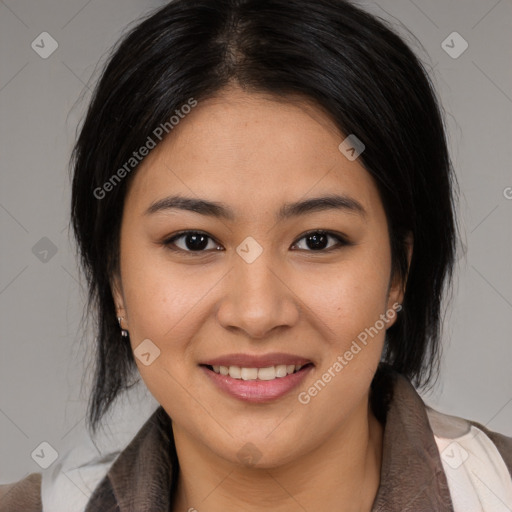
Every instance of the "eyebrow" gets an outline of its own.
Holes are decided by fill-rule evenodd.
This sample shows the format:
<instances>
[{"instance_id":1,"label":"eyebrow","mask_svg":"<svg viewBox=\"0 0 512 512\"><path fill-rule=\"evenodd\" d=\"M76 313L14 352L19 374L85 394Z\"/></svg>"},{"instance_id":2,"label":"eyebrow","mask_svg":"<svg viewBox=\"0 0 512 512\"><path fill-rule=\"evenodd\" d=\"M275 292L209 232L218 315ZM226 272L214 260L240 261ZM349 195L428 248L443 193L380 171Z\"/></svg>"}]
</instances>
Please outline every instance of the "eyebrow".
<instances>
[{"instance_id":1,"label":"eyebrow","mask_svg":"<svg viewBox=\"0 0 512 512\"><path fill-rule=\"evenodd\" d=\"M333 194L304 200L291 203L286 203L281 207L276 216L276 220L283 220L315 212L331 210L338 210L359 215L366 219L367 212L359 201L346 195ZM224 203L175 195L158 200L150 205L144 213L145 215L149 215L159 212L175 209L194 212L206 216L210 216L231 221L235 221L235 215L232 209Z\"/></svg>"}]
</instances>

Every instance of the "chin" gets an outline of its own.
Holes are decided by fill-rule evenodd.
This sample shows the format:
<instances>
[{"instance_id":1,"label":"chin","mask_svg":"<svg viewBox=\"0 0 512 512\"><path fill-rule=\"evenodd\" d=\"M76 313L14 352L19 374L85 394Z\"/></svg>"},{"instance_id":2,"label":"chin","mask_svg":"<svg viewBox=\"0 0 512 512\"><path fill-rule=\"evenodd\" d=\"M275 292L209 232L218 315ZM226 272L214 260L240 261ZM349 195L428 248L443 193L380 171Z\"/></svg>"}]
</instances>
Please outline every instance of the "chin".
<instances>
[{"instance_id":1,"label":"chin","mask_svg":"<svg viewBox=\"0 0 512 512\"><path fill-rule=\"evenodd\" d=\"M230 463L249 469L270 469L283 466L295 460L298 456L297 448L298 448L297 440L293 440L288 437L282 439L276 437L271 441L263 436L256 435L252 437L248 436L246 441L242 441L237 439L225 446L226 451L219 451L220 443L211 448L218 456L223 458Z\"/></svg>"}]
</instances>

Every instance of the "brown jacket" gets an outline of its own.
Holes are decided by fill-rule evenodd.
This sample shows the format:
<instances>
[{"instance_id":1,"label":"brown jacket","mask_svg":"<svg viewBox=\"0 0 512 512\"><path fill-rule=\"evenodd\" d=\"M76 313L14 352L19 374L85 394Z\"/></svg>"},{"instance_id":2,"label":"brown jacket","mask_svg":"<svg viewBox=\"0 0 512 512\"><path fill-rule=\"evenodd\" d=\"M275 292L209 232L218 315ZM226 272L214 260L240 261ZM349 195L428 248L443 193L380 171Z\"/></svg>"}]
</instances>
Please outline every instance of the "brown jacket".
<instances>
[{"instance_id":1,"label":"brown jacket","mask_svg":"<svg viewBox=\"0 0 512 512\"><path fill-rule=\"evenodd\" d=\"M414 388L403 376L381 366L372 386L372 406L376 415L385 425L380 486L371 512L450 512L462 510L499 510L492 505L482 506L482 493L487 493L502 510L512 510L512 502L508 502L512 486L512 438L492 432L477 423L441 414L427 407ZM160 406L115 460L104 477L95 488L83 512L170 512L179 470L170 418ZM18 482L0 487L0 512L41 512L41 473L33 473ZM476 491L474 508L465 508L464 502L473 493L473 484L465 483L467 479L460 466L463 459L453 462L461 453L476 460L482 468L486 463L491 472L477 475L484 485ZM474 449L483 446L483 452L473 452L472 438L476 432L484 441ZM494 452L495 458L490 462L485 462L486 452ZM486 483L486 474L493 475ZM443 445L449 446L440 453Z\"/></svg>"}]
</instances>

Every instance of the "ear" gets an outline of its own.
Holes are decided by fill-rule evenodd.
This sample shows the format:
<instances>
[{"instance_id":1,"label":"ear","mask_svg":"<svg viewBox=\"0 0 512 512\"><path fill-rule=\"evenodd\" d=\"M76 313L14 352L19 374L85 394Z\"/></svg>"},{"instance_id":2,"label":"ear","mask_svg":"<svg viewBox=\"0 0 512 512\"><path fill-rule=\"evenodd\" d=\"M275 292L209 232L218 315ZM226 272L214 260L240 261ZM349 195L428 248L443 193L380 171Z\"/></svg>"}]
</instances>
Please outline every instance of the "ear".
<instances>
[{"instance_id":1,"label":"ear","mask_svg":"<svg viewBox=\"0 0 512 512\"><path fill-rule=\"evenodd\" d=\"M391 278L388 293L388 309L392 308L395 309L397 304L401 305L404 297L409 270L413 251L413 238L412 233L408 233L404 239L404 243L406 248L407 264L406 276L401 276L397 271L393 272L393 276Z\"/></svg>"},{"instance_id":2,"label":"ear","mask_svg":"<svg viewBox=\"0 0 512 512\"><path fill-rule=\"evenodd\" d=\"M116 306L116 313L118 317L124 316L125 308L124 294L123 294L120 275L117 271L112 278L110 282L111 290L115 306Z\"/></svg>"}]
</instances>

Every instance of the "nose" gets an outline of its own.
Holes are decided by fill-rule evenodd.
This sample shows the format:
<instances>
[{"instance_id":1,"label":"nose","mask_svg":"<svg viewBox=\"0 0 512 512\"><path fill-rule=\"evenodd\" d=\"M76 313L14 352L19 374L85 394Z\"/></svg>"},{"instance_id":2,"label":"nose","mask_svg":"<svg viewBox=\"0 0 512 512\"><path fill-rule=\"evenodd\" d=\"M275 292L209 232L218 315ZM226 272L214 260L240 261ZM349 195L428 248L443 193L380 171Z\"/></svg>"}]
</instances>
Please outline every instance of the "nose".
<instances>
[{"instance_id":1,"label":"nose","mask_svg":"<svg viewBox=\"0 0 512 512\"><path fill-rule=\"evenodd\" d=\"M226 276L225 287L225 292L217 312L218 321L226 329L243 331L247 337L257 339L265 338L274 329L294 326L298 322L300 311L299 300L293 291L293 281L289 272L285 272L281 265L274 265L264 252L258 259L250 264L239 257L234 264L235 268Z\"/></svg>"}]
</instances>

